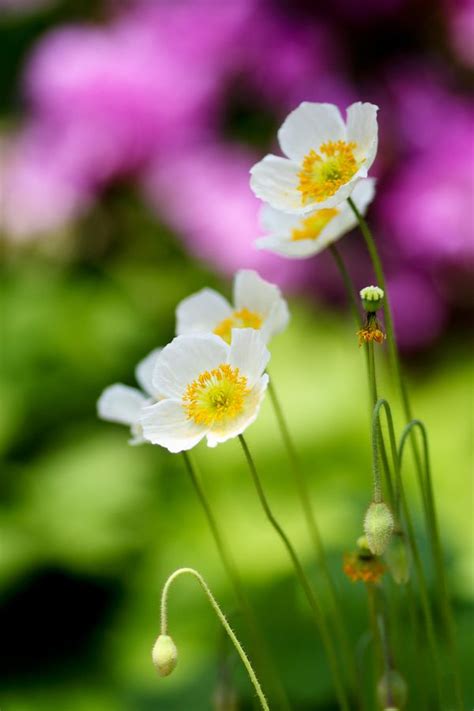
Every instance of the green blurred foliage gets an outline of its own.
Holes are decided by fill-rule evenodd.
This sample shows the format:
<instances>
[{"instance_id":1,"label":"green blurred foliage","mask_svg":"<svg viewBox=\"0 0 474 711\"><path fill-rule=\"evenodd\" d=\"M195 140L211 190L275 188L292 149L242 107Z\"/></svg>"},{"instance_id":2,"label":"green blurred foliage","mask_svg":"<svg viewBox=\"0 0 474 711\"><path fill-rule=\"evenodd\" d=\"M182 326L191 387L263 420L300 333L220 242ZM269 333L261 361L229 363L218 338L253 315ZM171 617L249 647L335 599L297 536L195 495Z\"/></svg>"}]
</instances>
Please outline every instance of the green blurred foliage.
<instances>
[{"instance_id":1,"label":"green blurred foliage","mask_svg":"<svg viewBox=\"0 0 474 711\"><path fill-rule=\"evenodd\" d=\"M159 591L167 575L178 566L194 566L203 574L246 644L245 634L231 590L180 457L151 446L129 447L127 429L96 420L95 403L102 389L116 380L133 385L133 367L149 350L173 338L175 304L204 284L231 290L180 251L173 237L153 221L128 189L112 193L75 232L20 249L7 247L2 274L3 324L1 446L5 464L0 486L0 587L3 660L0 684L1 711L152 711L205 711L228 658L243 709L252 708L251 691L196 583L182 578L171 599L170 630L180 650L180 664L170 679L159 679L152 666L150 651L158 631ZM339 315L291 301L292 320L288 331L273 341L270 371L292 429L310 486L312 500L347 614L352 641L364 670L360 683L370 682L365 590L342 577L342 554L354 546L370 496L370 456L368 399L363 359L348 313ZM196 453L204 485L250 596L295 709L335 709L327 666L281 544L263 517L238 443L230 442L211 451L201 444ZM452 348L448 337L435 359L428 354L410 374L415 412L427 422L431 437L435 488L464 665L469 661L469 621L472 617L471 541L466 532L472 514L469 487L470 364L467 346ZM247 435L274 511L288 531L319 590L315 559L269 401ZM418 709L417 677L430 673L408 633L409 621L392 585L385 581L388 596L394 603L392 620L397 661L410 686L410 709ZM380 350L381 391L394 402L398 429L402 420ZM409 467L405 476L420 530L419 499Z\"/></svg>"}]
</instances>

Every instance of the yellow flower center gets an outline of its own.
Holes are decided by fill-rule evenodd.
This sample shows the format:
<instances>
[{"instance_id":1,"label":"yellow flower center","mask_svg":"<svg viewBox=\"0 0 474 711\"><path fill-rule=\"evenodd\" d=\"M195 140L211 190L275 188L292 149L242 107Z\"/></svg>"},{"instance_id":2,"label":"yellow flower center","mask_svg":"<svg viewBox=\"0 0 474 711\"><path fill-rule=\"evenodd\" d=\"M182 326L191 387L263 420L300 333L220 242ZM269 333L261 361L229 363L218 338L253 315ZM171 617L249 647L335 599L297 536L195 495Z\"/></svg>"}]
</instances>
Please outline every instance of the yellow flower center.
<instances>
[{"instance_id":1,"label":"yellow flower center","mask_svg":"<svg viewBox=\"0 0 474 711\"><path fill-rule=\"evenodd\" d=\"M201 425L211 426L217 422L233 419L243 411L246 397L250 391L247 386L247 378L239 374L239 369L226 364L221 364L215 369L201 373L196 380L189 384L183 397L183 404L188 418Z\"/></svg>"},{"instance_id":2,"label":"yellow flower center","mask_svg":"<svg viewBox=\"0 0 474 711\"><path fill-rule=\"evenodd\" d=\"M298 175L299 179L298 189L301 193L303 204L310 202L320 202L334 195L340 187L348 182L360 167L353 153L357 143L339 140L326 142L319 147L319 152L312 150L304 157L301 169Z\"/></svg>"},{"instance_id":3,"label":"yellow flower center","mask_svg":"<svg viewBox=\"0 0 474 711\"><path fill-rule=\"evenodd\" d=\"M257 330L261 327L263 320L259 314L251 311L246 308L241 309L233 312L231 316L221 321L214 330L213 333L219 336L224 340L229 343L231 342L231 332L233 328L252 328Z\"/></svg>"},{"instance_id":4,"label":"yellow flower center","mask_svg":"<svg viewBox=\"0 0 474 711\"><path fill-rule=\"evenodd\" d=\"M335 208L328 208L319 210L305 219L301 220L300 226L293 229L291 233L291 240L295 241L311 239L316 239L329 222L340 212Z\"/></svg>"}]
</instances>

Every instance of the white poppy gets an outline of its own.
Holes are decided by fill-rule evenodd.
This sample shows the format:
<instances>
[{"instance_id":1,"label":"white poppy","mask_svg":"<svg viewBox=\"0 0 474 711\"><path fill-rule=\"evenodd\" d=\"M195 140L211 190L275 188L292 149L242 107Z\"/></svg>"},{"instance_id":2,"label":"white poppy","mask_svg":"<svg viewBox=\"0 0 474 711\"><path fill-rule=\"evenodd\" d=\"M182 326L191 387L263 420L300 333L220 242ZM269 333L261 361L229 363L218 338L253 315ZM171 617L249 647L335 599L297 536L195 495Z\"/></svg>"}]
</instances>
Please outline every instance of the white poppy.
<instances>
[{"instance_id":1,"label":"white poppy","mask_svg":"<svg viewBox=\"0 0 474 711\"><path fill-rule=\"evenodd\" d=\"M269 205L263 205L260 215L261 225L268 234L256 240L255 245L260 249L267 250L291 258L304 258L312 256L320 252L354 228L357 224L357 220L348 203L344 202L339 207L318 209L309 216L290 214L276 210ZM375 194L375 179L368 178L358 182L352 194L352 198L360 213L364 215Z\"/></svg>"},{"instance_id":2,"label":"white poppy","mask_svg":"<svg viewBox=\"0 0 474 711\"><path fill-rule=\"evenodd\" d=\"M285 328L289 320L288 307L278 287L264 280L254 270L240 270L235 275L233 287L233 306L216 291L206 288L184 299L178 306L176 311L177 321L176 329L177 335L183 335L197 333L214 333L230 343L232 328L251 328L259 330L263 339L266 343L275 335Z\"/></svg>"},{"instance_id":3,"label":"white poppy","mask_svg":"<svg viewBox=\"0 0 474 711\"><path fill-rule=\"evenodd\" d=\"M161 353L156 363L153 378L153 388L164 397L158 402L143 409L140 421L145 439L166 448L174 453L190 449L206 436L210 448L240 434L256 419L268 382L268 375L264 374L270 355L259 332L252 329L234 329L230 346L214 333L177 336Z\"/></svg>"},{"instance_id":4,"label":"white poppy","mask_svg":"<svg viewBox=\"0 0 474 711\"><path fill-rule=\"evenodd\" d=\"M110 386L105 389L98 400L97 409L99 417L108 421L130 426L132 437L129 444L140 444L145 441L139 421L141 416L143 407L159 400L159 395L152 385L152 376L157 358L162 349L158 347L136 365L135 376L142 390L117 383Z\"/></svg>"},{"instance_id":5,"label":"white poppy","mask_svg":"<svg viewBox=\"0 0 474 711\"><path fill-rule=\"evenodd\" d=\"M369 103L356 102L347 108L347 121L344 122L337 107L331 104L303 102L285 120L278 133L280 146L286 158L268 155L251 169L251 187L256 196L276 209L295 214L308 214L317 209L336 207L350 196L358 180L366 177L376 155L378 141L377 106Z\"/></svg>"}]
</instances>

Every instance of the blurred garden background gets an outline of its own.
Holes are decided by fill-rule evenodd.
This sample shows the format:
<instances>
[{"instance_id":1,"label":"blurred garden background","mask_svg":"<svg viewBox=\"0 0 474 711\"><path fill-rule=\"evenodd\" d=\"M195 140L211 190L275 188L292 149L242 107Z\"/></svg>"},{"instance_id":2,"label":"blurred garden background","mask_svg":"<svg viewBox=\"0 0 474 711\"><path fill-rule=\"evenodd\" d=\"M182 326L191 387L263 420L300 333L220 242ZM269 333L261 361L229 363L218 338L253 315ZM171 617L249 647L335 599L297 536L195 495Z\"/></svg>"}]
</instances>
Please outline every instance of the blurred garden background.
<instances>
[{"instance_id":1,"label":"blurred garden background","mask_svg":"<svg viewBox=\"0 0 474 711\"><path fill-rule=\"evenodd\" d=\"M0 227L2 235L2 402L0 441L4 462L0 485L0 707L2 711L192 711L252 709L252 693L196 583L180 580L171 601L170 628L181 653L174 676L159 680L149 654L159 630L159 592L169 572L182 565L200 570L246 643L231 589L180 457L153 446L129 447L127 429L96 420L96 400L105 386L118 381L133 385L133 366L151 350L173 338L175 304L194 291L209 285L229 294L231 277L238 268L252 268L284 289L293 316L288 330L272 342L271 372L296 441L362 668L370 664L364 644L367 616L364 586L351 583L342 574L342 554L353 549L370 496L370 447L364 362L338 275L328 253L307 261L289 261L253 249L258 234L258 203L248 187L248 168L275 146L275 129L300 100L335 102L342 110L356 99L379 104L380 148L375 167L379 191L369 214L386 267L399 339L416 413L430 429L436 495L469 707L473 705L472 652L473 587L472 378L470 331L473 300L473 111L469 90L474 62L474 5L468 0L135 0L0 0ZM199 444L196 455L203 481L271 647L278 672L297 711L337 709L326 665L312 632L284 550L262 515L238 443L229 442L212 451ZM248 435L270 499L317 584L313 555L273 413L267 402ZM419 709L415 678L430 678L422 651L403 641L409 622L402 608L395 623L399 670L410 682L409 710ZM340 244L358 289L374 281L362 242L356 231ZM382 392L392 399L399 429L404 421L381 354ZM230 689L230 704L216 707L217 690Z\"/></svg>"}]
</instances>

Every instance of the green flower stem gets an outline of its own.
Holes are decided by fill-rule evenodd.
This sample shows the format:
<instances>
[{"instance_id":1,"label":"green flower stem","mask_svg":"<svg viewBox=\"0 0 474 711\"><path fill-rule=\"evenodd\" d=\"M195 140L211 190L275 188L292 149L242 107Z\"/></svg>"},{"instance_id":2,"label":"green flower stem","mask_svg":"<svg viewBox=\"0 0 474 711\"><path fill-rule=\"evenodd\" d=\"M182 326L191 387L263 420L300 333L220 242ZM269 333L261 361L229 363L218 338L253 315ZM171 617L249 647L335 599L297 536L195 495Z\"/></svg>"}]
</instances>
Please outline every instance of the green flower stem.
<instances>
[{"instance_id":1,"label":"green flower stem","mask_svg":"<svg viewBox=\"0 0 474 711\"><path fill-rule=\"evenodd\" d=\"M385 324L386 329L390 364L398 387L406 421L409 422L413 419L411 407L408 394L402 374L401 365L394 329L389 297L384 272L375 241L366 221L359 211L353 200L349 196L348 203L354 214L357 220L367 248L378 284L384 290L384 299L383 304ZM421 460L416 441L416 437L411 439L413 453L418 470L421 471Z\"/></svg>"},{"instance_id":2,"label":"green flower stem","mask_svg":"<svg viewBox=\"0 0 474 711\"><path fill-rule=\"evenodd\" d=\"M252 643L255 655L261 670L266 670L265 676L270 687L270 683L275 697L278 701L279 707L284 711L290 711L290 706L280 678L274 669L273 663L269 658L269 654L253 610L251 606L234 563L225 544L220 530L207 497L198 478L195 466L189 452L183 451L182 453L186 469L188 473L193 487L203 509L217 549L224 568L233 587L236 598L243 615Z\"/></svg>"},{"instance_id":3,"label":"green flower stem","mask_svg":"<svg viewBox=\"0 0 474 711\"><path fill-rule=\"evenodd\" d=\"M342 256L334 244L330 248L330 249L343 281L356 325L358 329L362 327L363 323L360 310L360 302L353 282ZM374 343L366 343L364 349L370 397L370 412L372 417L372 409L377 400L377 391L375 361L375 353L373 347ZM383 436L381 436L380 443L380 450L383 467L385 472L388 472L388 464Z\"/></svg>"},{"instance_id":4,"label":"green flower stem","mask_svg":"<svg viewBox=\"0 0 474 711\"><path fill-rule=\"evenodd\" d=\"M382 440L380 417L380 412L383 408L386 416L392 461L395 475L398 469L398 452L392 414L389 404L385 399L381 398L376 403L373 410L372 425L373 454L375 459L378 453L377 450L378 444L381 444ZM394 515L397 525L399 521L399 497L397 494L398 489L396 482L394 487L388 463L384 468L386 478L386 482L389 499L392 505Z\"/></svg>"},{"instance_id":5,"label":"green flower stem","mask_svg":"<svg viewBox=\"0 0 474 711\"><path fill-rule=\"evenodd\" d=\"M378 622L376 594L375 584L371 583L367 583L366 585L368 605L368 611L371 635L373 644L373 677L374 681L373 688L375 689L383 664L383 651Z\"/></svg>"},{"instance_id":6,"label":"green flower stem","mask_svg":"<svg viewBox=\"0 0 474 711\"><path fill-rule=\"evenodd\" d=\"M406 442L411 433L417 428L421 432L424 472L424 478L419 476L418 480L422 492L425 516L433 557L437 581L436 589L439 600L439 606L443 619L449 650L449 655L451 662L456 702L460 711L463 709L463 698L462 687L457 658L457 653L454 626L444 565L444 560L439 532L433 491L431 470L427 432L424 424L419 420L412 420L405 428L402 434L399 450L399 459L401 464Z\"/></svg>"},{"instance_id":7,"label":"green flower stem","mask_svg":"<svg viewBox=\"0 0 474 711\"><path fill-rule=\"evenodd\" d=\"M189 574L195 577L198 581L216 614L232 642L244 665L260 702L261 708L265 711L270 711L268 704L257 677L250 661L217 602L202 576L195 570L191 568L182 568L177 570L170 576L166 582L162 592L161 603L161 635L168 635L168 597L170 588L175 579L184 574Z\"/></svg>"},{"instance_id":8,"label":"green flower stem","mask_svg":"<svg viewBox=\"0 0 474 711\"><path fill-rule=\"evenodd\" d=\"M287 423L271 378L268 387L271 401L279 427L282 439L287 450L298 494L312 542L316 552L317 560L327 584L332 614L343 652L344 660L353 690L357 692L358 685L357 678L357 672L353 653L351 649L344 621L343 611L336 586L330 571L320 533L311 503L307 482Z\"/></svg>"},{"instance_id":9,"label":"green flower stem","mask_svg":"<svg viewBox=\"0 0 474 711\"><path fill-rule=\"evenodd\" d=\"M298 579L302 587L311 609L315 623L318 629L329 661L339 705L345 711L349 711L349 704L333 641L320 605L312 589L311 585L293 546L285 532L274 516L268 502L251 453L243 436L239 434L239 439L261 504L268 519L282 541L291 559Z\"/></svg>"},{"instance_id":10,"label":"green flower stem","mask_svg":"<svg viewBox=\"0 0 474 711\"><path fill-rule=\"evenodd\" d=\"M344 261L337 247L333 243L329 248L340 274L347 294L349 303L353 314L354 319L359 328L362 328L363 322L360 310L358 296L356 292L355 287Z\"/></svg>"}]
</instances>

